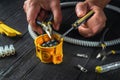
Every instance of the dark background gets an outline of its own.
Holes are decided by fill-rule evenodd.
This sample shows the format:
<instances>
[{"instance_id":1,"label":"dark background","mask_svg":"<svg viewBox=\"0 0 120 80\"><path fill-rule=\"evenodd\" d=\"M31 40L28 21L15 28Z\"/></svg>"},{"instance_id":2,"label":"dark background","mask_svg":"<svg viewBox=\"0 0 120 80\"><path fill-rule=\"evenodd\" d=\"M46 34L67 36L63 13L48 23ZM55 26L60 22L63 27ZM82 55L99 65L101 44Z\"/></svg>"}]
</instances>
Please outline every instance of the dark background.
<instances>
[{"instance_id":1,"label":"dark background","mask_svg":"<svg viewBox=\"0 0 120 80\"><path fill-rule=\"evenodd\" d=\"M95 58L98 53L101 49L102 48L88 47L84 46L80 46L64 42L63 49L64 58L62 63L58 65L41 63L39 59L36 57L35 52L35 48L33 40L29 34L27 26L28 26L28 24L26 20L26 16L24 12L23 7L24 0L0 0L0 20L11 27L21 32L22 32L22 36L12 37L8 37L5 35L0 35L0 46L9 45L9 44L13 44L16 50L16 54L13 56L9 56L4 58L0 58L0 80L120 80L120 69L118 69L101 74L95 73L95 66L97 65L101 65L113 62L118 61L120 60L120 55L111 55L109 56L103 61L98 60ZM120 20L119 22L120 17L120 13L110 10L105 8L105 13L108 19L107 22L106 27L109 27L110 29L107 34L105 38L105 40L111 40L116 39L120 37ZM57 32L62 33L70 26L70 25L76 18L75 14L74 17L72 17L66 21L67 17L71 15L71 11L72 13L74 11L74 7L67 7L69 8L64 8L62 9L63 15L63 22L62 22L60 31ZM68 34L68 36L76 38L82 40L99 41L104 31L104 29L102 32L91 38L87 38L87 39L80 36L76 30L75 30ZM76 64L79 64L85 67L88 71L87 73L82 72L74 66L78 65ZM78 53L82 54L86 54L90 57L88 59L80 58L73 56ZM120 0L112 0L109 4L119 7L120 7ZM113 46L107 47L107 50L115 49L116 50L120 50L120 45L115 45ZM71 0L64 0L67 1L73 1ZM61 3L65 1L61 0Z\"/></svg>"}]
</instances>

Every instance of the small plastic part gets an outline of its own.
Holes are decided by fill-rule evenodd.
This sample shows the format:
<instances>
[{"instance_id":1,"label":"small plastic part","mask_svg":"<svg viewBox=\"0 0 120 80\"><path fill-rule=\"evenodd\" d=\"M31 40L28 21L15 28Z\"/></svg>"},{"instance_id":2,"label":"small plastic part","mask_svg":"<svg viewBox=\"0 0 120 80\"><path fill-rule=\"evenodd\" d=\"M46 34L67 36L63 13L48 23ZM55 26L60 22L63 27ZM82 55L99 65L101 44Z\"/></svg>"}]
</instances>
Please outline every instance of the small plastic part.
<instances>
[{"instance_id":1,"label":"small plastic part","mask_svg":"<svg viewBox=\"0 0 120 80\"><path fill-rule=\"evenodd\" d=\"M14 29L9 27L9 26L0 21L0 34L5 34L10 37L14 37L15 36L20 35L23 34L18 31Z\"/></svg>"},{"instance_id":2,"label":"small plastic part","mask_svg":"<svg viewBox=\"0 0 120 80\"><path fill-rule=\"evenodd\" d=\"M3 53L7 55L5 56L9 56L11 52L11 51L8 46L9 45L5 45L4 48L4 52L6 53Z\"/></svg>"},{"instance_id":3,"label":"small plastic part","mask_svg":"<svg viewBox=\"0 0 120 80\"><path fill-rule=\"evenodd\" d=\"M49 43L53 43L55 41L51 39L50 39L48 35L46 34L42 35L41 35L36 38L34 42L36 47L36 55L41 61L41 62L45 63L49 63L60 64L63 60L63 48L62 50L63 42L63 38L61 38L58 34L54 34L53 33L52 38L57 40L58 42L58 44L52 45L54 44L50 45Z\"/></svg>"},{"instance_id":4,"label":"small plastic part","mask_svg":"<svg viewBox=\"0 0 120 80\"><path fill-rule=\"evenodd\" d=\"M5 53L3 48L4 47L0 46L0 57L5 57Z\"/></svg>"},{"instance_id":5,"label":"small plastic part","mask_svg":"<svg viewBox=\"0 0 120 80\"><path fill-rule=\"evenodd\" d=\"M13 45L14 44L9 44L11 45L6 45L3 47L4 46L0 46L0 57L3 57L13 55L15 54L15 49Z\"/></svg>"},{"instance_id":6,"label":"small plastic part","mask_svg":"<svg viewBox=\"0 0 120 80\"><path fill-rule=\"evenodd\" d=\"M95 71L96 72L98 73L102 73L106 72L120 68L120 61L116 61L118 62L114 62L104 65L100 66L96 66Z\"/></svg>"},{"instance_id":7,"label":"small plastic part","mask_svg":"<svg viewBox=\"0 0 120 80\"><path fill-rule=\"evenodd\" d=\"M11 55L14 55L15 53L15 49L13 45L11 44L9 47Z\"/></svg>"}]
</instances>

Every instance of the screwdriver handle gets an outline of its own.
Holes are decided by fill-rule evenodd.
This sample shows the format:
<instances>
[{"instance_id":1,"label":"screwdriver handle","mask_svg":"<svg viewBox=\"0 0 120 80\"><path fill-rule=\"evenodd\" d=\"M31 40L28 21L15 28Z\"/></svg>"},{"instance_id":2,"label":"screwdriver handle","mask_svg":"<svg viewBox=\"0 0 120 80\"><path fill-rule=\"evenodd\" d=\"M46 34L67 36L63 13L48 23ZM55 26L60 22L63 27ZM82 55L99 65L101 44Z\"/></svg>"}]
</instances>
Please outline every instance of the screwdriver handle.
<instances>
[{"instance_id":1,"label":"screwdriver handle","mask_svg":"<svg viewBox=\"0 0 120 80\"><path fill-rule=\"evenodd\" d=\"M110 52L113 54L119 54L120 52L120 50L111 50Z\"/></svg>"},{"instance_id":2,"label":"screwdriver handle","mask_svg":"<svg viewBox=\"0 0 120 80\"><path fill-rule=\"evenodd\" d=\"M75 21L72 25L72 27L75 27L76 28L83 23L86 22L87 19L91 17L94 13L94 11L92 10L90 11L83 17Z\"/></svg>"},{"instance_id":3,"label":"screwdriver handle","mask_svg":"<svg viewBox=\"0 0 120 80\"><path fill-rule=\"evenodd\" d=\"M99 73L103 73L106 72L120 68L120 61L116 61L118 62L114 62L100 66L96 66L95 71L95 72Z\"/></svg>"}]
</instances>

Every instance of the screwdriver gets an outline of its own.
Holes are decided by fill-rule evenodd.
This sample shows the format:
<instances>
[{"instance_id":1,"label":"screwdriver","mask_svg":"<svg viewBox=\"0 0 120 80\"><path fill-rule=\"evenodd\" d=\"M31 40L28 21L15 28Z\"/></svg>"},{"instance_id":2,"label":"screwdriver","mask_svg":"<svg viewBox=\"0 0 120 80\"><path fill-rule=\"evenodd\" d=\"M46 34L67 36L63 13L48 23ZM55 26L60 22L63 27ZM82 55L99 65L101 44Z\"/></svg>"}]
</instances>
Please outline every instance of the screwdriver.
<instances>
[{"instance_id":1,"label":"screwdriver","mask_svg":"<svg viewBox=\"0 0 120 80\"><path fill-rule=\"evenodd\" d=\"M114 62L100 66L96 66L95 71L95 72L99 73L103 73L106 72L120 68L120 61L116 61L118 62Z\"/></svg>"},{"instance_id":2,"label":"screwdriver","mask_svg":"<svg viewBox=\"0 0 120 80\"><path fill-rule=\"evenodd\" d=\"M86 15L81 18L77 20L73 23L71 28L69 29L67 29L69 30L65 32L62 36L65 36L66 35L74 29L77 29L78 27L79 26L87 21L89 17L90 18L94 13L94 11L92 10L90 11L86 14Z\"/></svg>"}]
</instances>

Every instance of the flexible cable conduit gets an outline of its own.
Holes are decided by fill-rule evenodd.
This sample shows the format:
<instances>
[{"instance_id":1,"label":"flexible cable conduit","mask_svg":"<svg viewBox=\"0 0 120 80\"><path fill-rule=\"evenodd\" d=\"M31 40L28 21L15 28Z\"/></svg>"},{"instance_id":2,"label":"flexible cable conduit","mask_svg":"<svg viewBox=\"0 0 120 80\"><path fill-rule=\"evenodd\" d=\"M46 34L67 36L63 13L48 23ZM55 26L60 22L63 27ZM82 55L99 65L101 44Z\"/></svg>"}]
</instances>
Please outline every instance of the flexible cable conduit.
<instances>
[{"instance_id":1,"label":"flexible cable conduit","mask_svg":"<svg viewBox=\"0 0 120 80\"><path fill-rule=\"evenodd\" d=\"M90 47L101 47L100 44L100 42L96 41L88 41L76 39L70 37L64 36L63 39L64 37L64 41L77 45L85 46ZM106 46L111 46L115 45L120 44L120 38L112 40L109 41L106 41L104 42ZM64 2L66 3L61 3L61 6L62 8L71 6L75 6L77 2ZM28 25L28 30L32 38L34 39L38 36L32 29L30 25ZM106 8L113 10L119 13L120 13L120 8L117 7L112 5L107 5ZM54 31L54 33L56 33L62 36L62 35Z\"/></svg>"}]
</instances>

